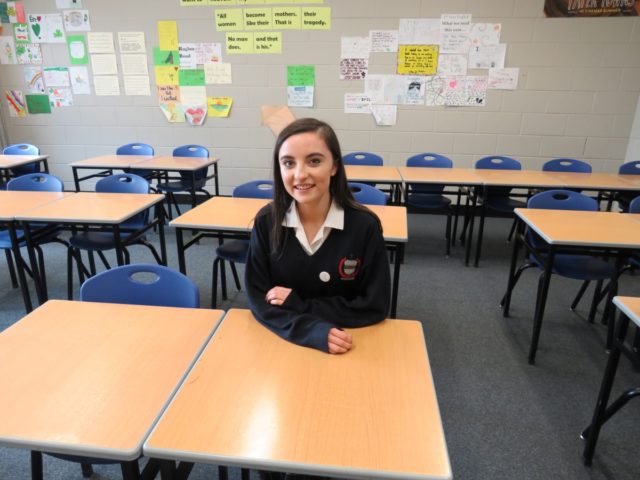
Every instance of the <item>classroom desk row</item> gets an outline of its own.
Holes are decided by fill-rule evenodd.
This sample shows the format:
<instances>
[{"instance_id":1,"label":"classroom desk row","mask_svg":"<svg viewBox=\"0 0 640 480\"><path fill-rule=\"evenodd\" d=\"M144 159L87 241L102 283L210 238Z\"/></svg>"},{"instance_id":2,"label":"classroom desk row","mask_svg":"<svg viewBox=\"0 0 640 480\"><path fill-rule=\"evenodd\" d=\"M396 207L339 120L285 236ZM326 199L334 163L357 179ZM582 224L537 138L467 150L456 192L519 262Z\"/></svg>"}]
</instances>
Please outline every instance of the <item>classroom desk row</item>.
<instances>
[{"instance_id":1,"label":"classroom desk row","mask_svg":"<svg viewBox=\"0 0 640 480\"><path fill-rule=\"evenodd\" d=\"M35 257L33 236L37 237L43 224L49 225L42 230L49 231L60 226L71 228L109 226L112 230L115 238L117 265L124 265L124 246L119 225L139 213L154 206L164 199L164 195L154 194L101 193L89 192L81 192L77 193L59 192L0 191L0 222L6 224L10 233L19 282L27 312L31 311L32 306L19 247L22 242L26 243L38 299L40 304L47 300L46 283L42 281ZM162 261L166 265L167 261L162 209L157 209L158 215L146 228L158 225ZM31 231L30 224L39 224L39 230ZM20 235L19 224L23 228Z\"/></svg>"},{"instance_id":2,"label":"classroom desk row","mask_svg":"<svg viewBox=\"0 0 640 480\"><path fill-rule=\"evenodd\" d=\"M163 480L173 478L178 460L182 471L192 462L348 478L413 479L451 479L451 470L421 323L407 320L387 320L376 325L352 330L355 348L343 355L331 355L285 342L256 321L248 310L190 309L50 300L0 334L0 382L5 388L0 400L0 445L31 450L33 479L42 479L42 451L120 461L125 479L141 479L137 460L143 455L150 457L146 470L160 469Z\"/></svg>"},{"instance_id":3,"label":"classroom desk row","mask_svg":"<svg viewBox=\"0 0 640 480\"><path fill-rule=\"evenodd\" d=\"M7 178L9 177L8 172L11 169L33 163L37 163L40 170L41 171L49 173L48 164L48 155L10 155L0 154L0 173Z\"/></svg>"},{"instance_id":4,"label":"classroom desk row","mask_svg":"<svg viewBox=\"0 0 640 480\"><path fill-rule=\"evenodd\" d=\"M237 238L246 238L251 231L254 217L262 207L268 204L271 200L231 197L213 197L168 223L176 229L176 238L178 254L179 268L182 273L186 275L185 251L191 246L198 242L202 236L214 236L222 239ZM400 267L404 257L404 250L408 237L407 215L405 207L395 206L367 206L379 216L383 229L383 235L389 249L395 252L390 315L393 319L396 315ZM200 232L185 243L184 237L184 230L194 230Z\"/></svg>"},{"instance_id":5,"label":"classroom desk row","mask_svg":"<svg viewBox=\"0 0 640 480\"><path fill-rule=\"evenodd\" d=\"M215 195L219 195L218 158L214 157L203 158L199 157L150 156L136 155L105 155L71 163L76 191L80 191L80 182L88 179L105 177L112 174L114 169L126 171L131 169L147 171L151 173L160 172L159 179L166 178L171 173L190 174L191 186L196 184L196 171L213 165L214 173L205 179L214 178ZM98 171L81 177L79 172L83 170Z\"/></svg>"}]
</instances>

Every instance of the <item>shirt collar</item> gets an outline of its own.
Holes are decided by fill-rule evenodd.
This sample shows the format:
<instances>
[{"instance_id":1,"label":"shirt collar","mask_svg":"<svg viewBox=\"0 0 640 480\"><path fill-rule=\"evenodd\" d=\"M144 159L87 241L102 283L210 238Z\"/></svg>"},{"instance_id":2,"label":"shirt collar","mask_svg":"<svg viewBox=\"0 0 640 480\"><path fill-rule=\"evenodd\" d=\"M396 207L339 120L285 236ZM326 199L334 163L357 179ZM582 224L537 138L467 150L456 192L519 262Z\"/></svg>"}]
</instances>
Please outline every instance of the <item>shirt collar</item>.
<instances>
[{"instance_id":1,"label":"shirt collar","mask_svg":"<svg viewBox=\"0 0 640 480\"><path fill-rule=\"evenodd\" d=\"M322 228L328 227L340 230L344 230L344 210L333 199L328 213ZM293 228L302 228L300 218L297 209L296 202L292 201L290 206L286 213L282 223L283 226Z\"/></svg>"}]
</instances>

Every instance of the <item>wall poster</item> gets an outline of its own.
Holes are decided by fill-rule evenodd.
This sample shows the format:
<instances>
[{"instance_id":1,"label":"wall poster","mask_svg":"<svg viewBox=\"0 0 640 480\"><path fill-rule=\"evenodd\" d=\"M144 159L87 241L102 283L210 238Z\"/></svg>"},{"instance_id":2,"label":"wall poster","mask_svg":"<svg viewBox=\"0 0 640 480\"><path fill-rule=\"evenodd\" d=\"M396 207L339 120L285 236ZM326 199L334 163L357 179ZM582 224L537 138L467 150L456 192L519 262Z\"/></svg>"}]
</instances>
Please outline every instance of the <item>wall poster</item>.
<instances>
[{"instance_id":1,"label":"wall poster","mask_svg":"<svg viewBox=\"0 0 640 480\"><path fill-rule=\"evenodd\" d=\"M640 0L545 0L544 12L547 17L582 17L589 16L593 17L602 16L636 16L640 15Z\"/></svg>"}]
</instances>

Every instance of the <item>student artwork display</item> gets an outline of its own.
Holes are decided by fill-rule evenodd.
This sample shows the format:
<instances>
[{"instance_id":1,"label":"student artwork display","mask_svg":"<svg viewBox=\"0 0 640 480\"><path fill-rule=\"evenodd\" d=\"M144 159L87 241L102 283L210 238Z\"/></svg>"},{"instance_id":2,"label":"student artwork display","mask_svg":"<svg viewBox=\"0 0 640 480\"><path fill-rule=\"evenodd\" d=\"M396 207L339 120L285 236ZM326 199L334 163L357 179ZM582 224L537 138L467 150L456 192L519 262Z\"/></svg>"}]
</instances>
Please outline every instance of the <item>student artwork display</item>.
<instances>
[{"instance_id":1,"label":"student artwork display","mask_svg":"<svg viewBox=\"0 0 640 480\"><path fill-rule=\"evenodd\" d=\"M24 67L24 77L26 85L26 89L28 93L43 94L46 92L45 87L42 69L39 67Z\"/></svg>"},{"instance_id":2,"label":"student artwork display","mask_svg":"<svg viewBox=\"0 0 640 480\"><path fill-rule=\"evenodd\" d=\"M31 41L34 43L66 43L65 35L63 23L63 19L61 14L27 14L27 22L29 26Z\"/></svg>"},{"instance_id":3,"label":"student artwork display","mask_svg":"<svg viewBox=\"0 0 640 480\"><path fill-rule=\"evenodd\" d=\"M7 2L7 15L9 22L13 24L18 23L25 23L26 19L23 2Z\"/></svg>"},{"instance_id":4,"label":"student artwork display","mask_svg":"<svg viewBox=\"0 0 640 480\"><path fill-rule=\"evenodd\" d=\"M16 47L16 53L17 59L19 64L29 64L42 65L42 55L41 48L39 44L17 44Z\"/></svg>"},{"instance_id":5,"label":"student artwork display","mask_svg":"<svg viewBox=\"0 0 640 480\"><path fill-rule=\"evenodd\" d=\"M0 36L0 64L14 64L18 63L17 61L15 45L14 38L13 36Z\"/></svg>"},{"instance_id":6,"label":"student artwork display","mask_svg":"<svg viewBox=\"0 0 640 480\"><path fill-rule=\"evenodd\" d=\"M26 102L27 110L29 114L47 114L51 113L51 107L48 95L32 94L27 94L26 97Z\"/></svg>"},{"instance_id":7,"label":"student artwork display","mask_svg":"<svg viewBox=\"0 0 640 480\"><path fill-rule=\"evenodd\" d=\"M52 87L48 89L48 95L51 107L57 108L60 107L67 107L73 105L73 96L70 88L64 88Z\"/></svg>"},{"instance_id":8,"label":"student artwork display","mask_svg":"<svg viewBox=\"0 0 640 480\"><path fill-rule=\"evenodd\" d=\"M68 32L90 31L91 29L89 15L89 10L63 10L63 18L65 30Z\"/></svg>"},{"instance_id":9,"label":"student artwork display","mask_svg":"<svg viewBox=\"0 0 640 480\"><path fill-rule=\"evenodd\" d=\"M291 65L287 67L287 95L288 101L286 105L296 107L313 107L314 97L315 73L315 65Z\"/></svg>"},{"instance_id":10,"label":"student artwork display","mask_svg":"<svg viewBox=\"0 0 640 480\"><path fill-rule=\"evenodd\" d=\"M5 90L4 95L8 110L11 117L16 117L21 118L26 116L26 105L22 91L16 90Z\"/></svg>"},{"instance_id":11,"label":"student artwork display","mask_svg":"<svg viewBox=\"0 0 640 480\"><path fill-rule=\"evenodd\" d=\"M69 71L67 67L45 67L43 70L44 82L47 87L70 87Z\"/></svg>"},{"instance_id":12,"label":"student artwork display","mask_svg":"<svg viewBox=\"0 0 640 480\"><path fill-rule=\"evenodd\" d=\"M86 95L91 94L90 84L88 70L86 66L73 66L69 68L69 74L73 95Z\"/></svg>"},{"instance_id":13,"label":"student artwork display","mask_svg":"<svg viewBox=\"0 0 640 480\"><path fill-rule=\"evenodd\" d=\"M14 39L16 44L23 43L30 43L29 27L27 23L13 23L13 31Z\"/></svg>"}]
</instances>

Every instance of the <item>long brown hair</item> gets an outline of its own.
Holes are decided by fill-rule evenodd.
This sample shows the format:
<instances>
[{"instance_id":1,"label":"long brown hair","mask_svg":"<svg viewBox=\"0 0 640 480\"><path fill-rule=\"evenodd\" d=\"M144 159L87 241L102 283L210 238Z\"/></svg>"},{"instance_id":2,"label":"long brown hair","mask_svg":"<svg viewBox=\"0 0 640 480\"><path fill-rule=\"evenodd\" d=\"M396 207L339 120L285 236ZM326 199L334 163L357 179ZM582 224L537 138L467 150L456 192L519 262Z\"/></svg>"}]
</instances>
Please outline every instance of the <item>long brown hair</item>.
<instances>
[{"instance_id":1,"label":"long brown hair","mask_svg":"<svg viewBox=\"0 0 640 480\"><path fill-rule=\"evenodd\" d=\"M278 136L274 147L273 160L274 194L271 212L272 218L272 228L271 233L272 253L276 254L284 244L284 236L287 230L281 226L293 199L286 190L280 171L279 153L284 142L289 138L295 135L311 132L317 132L325 143L332 155L334 164L337 172L331 177L329 190L332 198L341 208L346 209L351 208L366 211L375 217L382 232L382 228L378 217L371 210L356 202L348 186L340 145L337 136L331 126L324 122L313 118L305 118L296 120L283 129Z\"/></svg>"}]
</instances>

